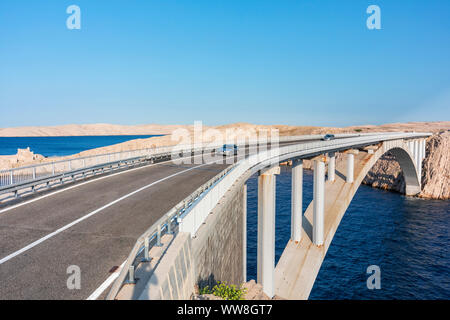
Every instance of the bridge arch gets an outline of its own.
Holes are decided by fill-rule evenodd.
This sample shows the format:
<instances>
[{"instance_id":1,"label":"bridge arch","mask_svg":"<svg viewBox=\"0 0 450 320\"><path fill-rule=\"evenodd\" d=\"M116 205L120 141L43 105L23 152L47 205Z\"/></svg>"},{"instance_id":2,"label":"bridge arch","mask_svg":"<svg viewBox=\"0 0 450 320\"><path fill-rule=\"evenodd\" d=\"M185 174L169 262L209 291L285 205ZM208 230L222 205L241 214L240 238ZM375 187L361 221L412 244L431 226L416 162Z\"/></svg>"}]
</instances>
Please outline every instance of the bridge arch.
<instances>
[{"instance_id":1,"label":"bridge arch","mask_svg":"<svg viewBox=\"0 0 450 320\"><path fill-rule=\"evenodd\" d=\"M307 299L309 295L328 249L340 222L364 178L377 161L386 153L391 153L399 163L405 180L405 194L414 195L420 192L420 182L415 162L415 158L411 152L407 142L400 140L383 142L376 151L371 154L367 152L360 152L355 156L354 167L354 183L345 183L345 161L339 162L336 166L337 175L335 181L329 181L325 182L324 243L320 246L314 245L312 233L313 217L313 201L307 208L303 216L301 240L297 242L289 241L275 269L275 294L286 299Z\"/></svg>"},{"instance_id":2,"label":"bridge arch","mask_svg":"<svg viewBox=\"0 0 450 320\"><path fill-rule=\"evenodd\" d=\"M409 150L404 148L399 147L395 147L387 151L393 155L399 164L401 169L403 173L403 177L405 181L405 195L414 195L420 193L420 178L414 162L413 156L410 154ZM386 154L385 152L382 156Z\"/></svg>"}]
</instances>

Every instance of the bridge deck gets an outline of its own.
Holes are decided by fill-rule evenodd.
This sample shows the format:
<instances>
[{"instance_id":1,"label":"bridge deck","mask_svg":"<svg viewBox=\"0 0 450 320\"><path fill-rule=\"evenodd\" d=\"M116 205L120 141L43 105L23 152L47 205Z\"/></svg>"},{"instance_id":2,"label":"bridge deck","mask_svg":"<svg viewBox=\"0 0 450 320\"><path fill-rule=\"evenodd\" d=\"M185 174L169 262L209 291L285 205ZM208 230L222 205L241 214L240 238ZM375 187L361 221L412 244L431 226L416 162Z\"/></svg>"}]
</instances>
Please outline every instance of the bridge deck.
<instances>
[{"instance_id":1,"label":"bridge deck","mask_svg":"<svg viewBox=\"0 0 450 320\"><path fill-rule=\"evenodd\" d=\"M0 287L0 299L85 299L105 281L112 267L121 265L127 257L137 238L166 212L204 183L224 169L227 165L175 165L167 163L160 163L77 184L72 188L65 188L60 192L30 203L20 203L18 207L8 207L0 211L0 238L2 244L0 248L0 278L2 283ZM81 270L81 290L68 290L66 283L69 276L66 272L69 265L78 265ZM64 230L61 229L93 212L94 214ZM146 186L149 187L127 197L130 193ZM22 252L18 251L34 243L37 244ZM47 240L43 237L56 233ZM115 203L121 197L126 197Z\"/></svg>"}]
</instances>

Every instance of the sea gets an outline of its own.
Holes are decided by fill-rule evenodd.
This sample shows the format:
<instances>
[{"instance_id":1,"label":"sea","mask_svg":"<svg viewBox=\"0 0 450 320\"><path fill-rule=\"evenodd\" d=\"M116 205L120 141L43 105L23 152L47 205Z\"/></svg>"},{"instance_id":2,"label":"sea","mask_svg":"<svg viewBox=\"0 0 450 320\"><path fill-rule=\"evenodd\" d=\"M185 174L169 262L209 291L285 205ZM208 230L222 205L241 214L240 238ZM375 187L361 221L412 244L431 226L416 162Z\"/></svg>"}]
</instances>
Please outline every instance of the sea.
<instances>
[{"instance_id":1,"label":"sea","mask_svg":"<svg viewBox=\"0 0 450 320\"><path fill-rule=\"evenodd\" d=\"M438 200L428 200L409 197L396 193L361 185L342 219L324 260L309 298L315 300L356 299L360 300L409 299L450 299L450 201ZM281 172L277 177L276 198L276 240L275 260L278 261L290 237L290 225L291 171L289 167L282 167ZM256 279L257 221L257 176L248 179L247 227L248 231L247 270L247 279ZM312 171L304 170L303 203L304 211L312 200L313 180ZM367 272L368 266L378 266L380 271L380 289L368 289L367 281L374 271Z\"/></svg>"},{"instance_id":2,"label":"sea","mask_svg":"<svg viewBox=\"0 0 450 320\"><path fill-rule=\"evenodd\" d=\"M310 299L361 299L365 300L378 299L450 299L450 256L449 252L450 238L450 201L420 199L361 185L346 212L338 228L318 275L310 295ZM0 138L0 155L16 154L18 148L30 147L32 151L48 157L69 155L90 149L114 144L134 139L153 137L131 135L127 136L109 136ZM290 223L291 171L289 167L282 167L281 173L277 176L276 201L276 261L278 261L290 237ZM257 213L257 177L253 176L248 180L247 229L248 238L247 259L247 279L256 279ZM303 205L304 211L312 199L313 179L311 171L304 170ZM380 289L368 289L367 280L373 273L367 273L368 266L378 266L380 271Z\"/></svg>"},{"instance_id":3,"label":"sea","mask_svg":"<svg viewBox=\"0 0 450 320\"><path fill-rule=\"evenodd\" d=\"M30 147L30 150L36 154L40 154L46 157L65 156L75 154L90 149L112 145L135 139L146 138L157 136L158 135L115 135L113 136L72 136L50 137L0 137L0 155L12 155L17 153L17 149Z\"/></svg>"}]
</instances>

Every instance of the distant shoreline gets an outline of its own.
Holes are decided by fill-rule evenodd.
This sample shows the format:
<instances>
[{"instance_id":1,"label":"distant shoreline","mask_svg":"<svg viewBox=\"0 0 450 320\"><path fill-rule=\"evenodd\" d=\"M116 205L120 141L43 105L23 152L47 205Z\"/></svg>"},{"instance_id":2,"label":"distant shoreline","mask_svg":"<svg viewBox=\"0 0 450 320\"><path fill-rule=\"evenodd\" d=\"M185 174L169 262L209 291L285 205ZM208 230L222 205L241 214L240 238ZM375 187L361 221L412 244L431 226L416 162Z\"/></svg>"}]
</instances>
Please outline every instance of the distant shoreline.
<instances>
[{"instance_id":1,"label":"distant shoreline","mask_svg":"<svg viewBox=\"0 0 450 320\"><path fill-rule=\"evenodd\" d=\"M115 136L113 137L126 136L149 136L158 137L168 135L166 134L111 134L103 135L105 134L93 135L88 134L86 135L71 135L51 136L0 136L0 140L2 138L58 138L79 137L110 137Z\"/></svg>"},{"instance_id":2,"label":"distant shoreline","mask_svg":"<svg viewBox=\"0 0 450 320\"><path fill-rule=\"evenodd\" d=\"M133 125L97 124L85 124L83 125L74 124L70 125L50 126L34 126L20 127L0 128L0 137L54 137L87 136L112 136L135 135L164 135L169 134L174 130L180 128L187 128L192 126L174 125L159 125L155 124L141 125Z\"/></svg>"},{"instance_id":3,"label":"distant shoreline","mask_svg":"<svg viewBox=\"0 0 450 320\"><path fill-rule=\"evenodd\" d=\"M177 129L182 129L193 130L193 125L164 125L154 124L132 125L100 124L74 124L54 126L32 126L20 127L0 128L0 137L59 137L86 136L112 136L135 135L169 135ZM217 129L221 131L227 129L278 129L281 135L293 135L353 132L351 133L378 131L397 131L408 130L425 131L430 130L434 132L438 129L450 129L450 121L438 121L436 122L422 122L394 123L379 125L373 125L369 124L353 126L341 127L307 126L279 125L261 125L246 123L237 123L214 126L203 125L203 129Z\"/></svg>"},{"instance_id":4,"label":"distant shoreline","mask_svg":"<svg viewBox=\"0 0 450 320\"><path fill-rule=\"evenodd\" d=\"M57 136L49 137L45 136L33 137L0 137L0 157L16 156L19 149L23 150L29 148L30 151L37 155L41 155L45 158L62 157L69 156L98 148L102 148L134 140L144 140L150 138L160 138L165 135L100 135L92 136L90 135L86 136Z\"/></svg>"}]
</instances>

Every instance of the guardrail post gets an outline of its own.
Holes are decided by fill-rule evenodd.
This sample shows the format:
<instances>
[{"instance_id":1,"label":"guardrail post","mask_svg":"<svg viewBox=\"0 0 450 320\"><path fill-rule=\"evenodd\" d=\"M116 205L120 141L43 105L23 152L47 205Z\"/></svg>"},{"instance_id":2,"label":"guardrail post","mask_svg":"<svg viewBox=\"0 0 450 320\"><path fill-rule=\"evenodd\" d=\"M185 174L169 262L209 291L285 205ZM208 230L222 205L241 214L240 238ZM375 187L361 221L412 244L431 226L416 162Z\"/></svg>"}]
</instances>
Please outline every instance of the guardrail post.
<instances>
[{"instance_id":1,"label":"guardrail post","mask_svg":"<svg viewBox=\"0 0 450 320\"><path fill-rule=\"evenodd\" d=\"M130 284L134 284L136 283L135 274L135 267L132 265L130 265L128 273L129 277L127 282L125 283Z\"/></svg>"},{"instance_id":2,"label":"guardrail post","mask_svg":"<svg viewBox=\"0 0 450 320\"><path fill-rule=\"evenodd\" d=\"M68 161L69 171L73 170L72 169L71 162L71 160Z\"/></svg>"},{"instance_id":3,"label":"guardrail post","mask_svg":"<svg viewBox=\"0 0 450 320\"><path fill-rule=\"evenodd\" d=\"M55 175L55 165L56 164L52 163L52 175Z\"/></svg>"},{"instance_id":4,"label":"guardrail post","mask_svg":"<svg viewBox=\"0 0 450 320\"><path fill-rule=\"evenodd\" d=\"M13 172L11 169L10 174L10 184L12 185L14 182Z\"/></svg>"},{"instance_id":5,"label":"guardrail post","mask_svg":"<svg viewBox=\"0 0 450 320\"><path fill-rule=\"evenodd\" d=\"M173 234L171 226L171 219L169 216L167 223L167 233L171 235Z\"/></svg>"},{"instance_id":6,"label":"guardrail post","mask_svg":"<svg viewBox=\"0 0 450 320\"><path fill-rule=\"evenodd\" d=\"M33 167L33 179L36 179L36 167Z\"/></svg>"},{"instance_id":7,"label":"guardrail post","mask_svg":"<svg viewBox=\"0 0 450 320\"><path fill-rule=\"evenodd\" d=\"M144 242L144 260L143 258L142 262L150 262L149 251L149 237L145 237Z\"/></svg>"},{"instance_id":8,"label":"guardrail post","mask_svg":"<svg viewBox=\"0 0 450 320\"><path fill-rule=\"evenodd\" d=\"M161 225L158 225L157 228L157 241L155 246L159 246L158 247L162 246L161 241Z\"/></svg>"}]
</instances>

